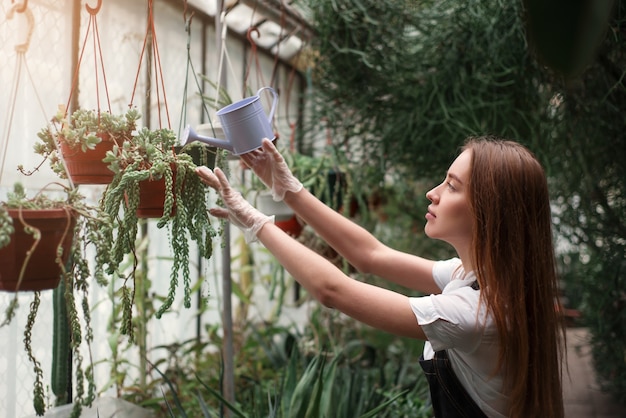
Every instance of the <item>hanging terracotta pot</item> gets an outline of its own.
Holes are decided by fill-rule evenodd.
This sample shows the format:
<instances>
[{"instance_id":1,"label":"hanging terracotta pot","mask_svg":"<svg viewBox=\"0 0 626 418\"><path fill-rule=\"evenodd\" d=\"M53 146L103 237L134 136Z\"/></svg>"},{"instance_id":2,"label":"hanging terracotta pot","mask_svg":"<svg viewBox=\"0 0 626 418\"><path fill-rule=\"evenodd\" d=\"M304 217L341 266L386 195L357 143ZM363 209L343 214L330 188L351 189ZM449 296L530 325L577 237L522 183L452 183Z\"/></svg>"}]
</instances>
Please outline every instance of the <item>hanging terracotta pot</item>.
<instances>
[{"instance_id":1,"label":"hanging terracotta pot","mask_svg":"<svg viewBox=\"0 0 626 418\"><path fill-rule=\"evenodd\" d=\"M0 290L7 291L36 291L56 288L61 280L62 267L67 263L71 248L76 220L75 215L62 208L60 209L8 209L9 214L12 218L15 230L8 245L0 249ZM26 232L22 220L27 225L38 229L41 233L40 241L36 242L33 235ZM63 250L60 259L57 261L57 251L60 245ZM24 269L23 278L18 290L18 282L22 269Z\"/></svg>"},{"instance_id":2,"label":"hanging terracotta pot","mask_svg":"<svg viewBox=\"0 0 626 418\"><path fill-rule=\"evenodd\" d=\"M162 218L164 211L164 206L166 189L165 178L162 178L158 180L144 180L138 183L140 191L139 196L139 204L136 212L138 218ZM174 185L176 181L176 174L175 167L172 167L173 172L172 179ZM175 201L170 216L175 215Z\"/></svg>"},{"instance_id":3,"label":"hanging terracotta pot","mask_svg":"<svg viewBox=\"0 0 626 418\"><path fill-rule=\"evenodd\" d=\"M103 162L107 152L113 149L114 143L106 138L103 138L103 140L97 144L94 149L90 149L83 151L79 148L70 148L65 142L61 141L60 146L61 152L69 175L74 185L89 184L108 184L112 181L114 173L108 167L107 163Z\"/></svg>"}]
</instances>

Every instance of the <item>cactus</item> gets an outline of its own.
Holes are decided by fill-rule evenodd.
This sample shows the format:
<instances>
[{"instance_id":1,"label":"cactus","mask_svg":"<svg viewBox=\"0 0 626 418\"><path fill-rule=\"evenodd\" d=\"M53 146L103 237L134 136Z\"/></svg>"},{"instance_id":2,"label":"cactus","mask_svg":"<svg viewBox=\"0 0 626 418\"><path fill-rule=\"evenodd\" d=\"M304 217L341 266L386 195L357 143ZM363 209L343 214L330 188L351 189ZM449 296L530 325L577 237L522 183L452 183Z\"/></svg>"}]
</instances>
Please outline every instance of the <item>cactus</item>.
<instances>
[{"instance_id":1,"label":"cactus","mask_svg":"<svg viewBox=\"0 0 626 418\"><path fill-rule=\"evenodd\" d=\"M67 389L69 380L71 363L69 358L70 354L70 333L65 300L65 281L62 280L59 286L53 290L53 333L52 356L51 388L56 398L56 404L59 405L70 403L69 394Z\"/></svg>"}]
</instances>

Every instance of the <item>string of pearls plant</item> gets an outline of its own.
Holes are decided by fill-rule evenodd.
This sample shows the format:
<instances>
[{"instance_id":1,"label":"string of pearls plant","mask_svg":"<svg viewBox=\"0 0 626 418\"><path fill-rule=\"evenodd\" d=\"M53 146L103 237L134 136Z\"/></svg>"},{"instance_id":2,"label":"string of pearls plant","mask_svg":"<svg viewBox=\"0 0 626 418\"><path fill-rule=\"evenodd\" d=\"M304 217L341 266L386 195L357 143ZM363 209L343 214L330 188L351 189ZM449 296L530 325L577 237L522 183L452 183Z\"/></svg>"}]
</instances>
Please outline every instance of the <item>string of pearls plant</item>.
<instances>
[{"instance_id":1,"label":"string of pearls plant","mask_svg":"<svg viewBox=\"0 0 626 418\"><path fill-rule=\"evenodd\" d=\"M109 263L108 256L111 249L111 242L104 239L112 234L112 224L109 217L98 207L87 204L84 198L78 191L61 185L63 197L51 197L41 191L33 197L28 197L22 185L18 183L7 195L7 201L0 203L0 248L9 244L13 234L15 222L23 222L25 231L33 236L37 244L41 238L41 231L19 219L12 219L8 213L8 209L32 210L37 209L64 209L68 217L74 217L77 223L73 231L68 232L73 235L68 264L64 264L61 259L62 247L58 248L57 260L61 273L61 282L65 291L61 294L62 302L67 311L70 344L75 372L75 385L73 417L79 416L83 405L91 405L95 397L95 385L93 381L92 365L83 368L84 351L81 347L84 343L89 354L93 338L88 294L93 279L100 286L106 287L107 283L103 270L98 264L91 272L87 258L87 247L95 246L98 263ZM34 353L32 346L32 335L40 303L40 291L35 291L31 302L23 334L25 351L33 367L35 378L33 389L33 405L38 415L43 415L46 406L42 368ZM8 325L15 316L18 305L18 292L4 312L5 319L0 326Z\"/></svg>"},{"instance_id":2,"label":"string of pearls plant","mask_svg":"<svg viewBox=\"0 0 626 418\"><path fill-rule=\"evenodd\" d=\"M212 240L217 234L209 219L206 200L206 188L194 172L196 166L189 155L175 152L176 136L171 129L152 130L142 127L130 141L125 141L108 152L104 160L115 174L112 182L107 188L102 198L102 205L105 211L114 221L115 237L111 237L113 244L110 262L105 270L109 274L123 278L124 283L122 291L123 315L122 331L132 338L132 302L134 298L134 286L129 285L134 282L137 265L136 261L128 274L121 270L123 260L129 254L136 256L136 243L140 218L136 215L140 200L140 182L165 179L165 191L163 215L157 221L157 228L169 228L169 240L172 264L168 293L162 305L155 314L158 319L172 306L179 283L179 277L183 279L184 305L188 309L191 305L190 253L189 238L196 243L199 254L207 260L211 257L213 248Z\"/></svg>"}]
</instances>

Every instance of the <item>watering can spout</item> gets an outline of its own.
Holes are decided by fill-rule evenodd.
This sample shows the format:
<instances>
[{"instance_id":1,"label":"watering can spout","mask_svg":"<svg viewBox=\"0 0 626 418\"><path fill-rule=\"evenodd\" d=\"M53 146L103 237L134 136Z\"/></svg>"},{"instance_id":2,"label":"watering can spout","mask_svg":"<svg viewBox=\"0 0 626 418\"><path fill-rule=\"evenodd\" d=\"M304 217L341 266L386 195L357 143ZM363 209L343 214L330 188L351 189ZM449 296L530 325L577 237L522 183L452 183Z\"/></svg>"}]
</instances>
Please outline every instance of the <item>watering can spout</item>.
<instances>
[{"instance_id":1,"label":"watering can spout","mask_svg":"<svg viewBox=\"0 0 626 418\"><path fill-rule=\"evenodd\" d=\"M192 127L188 125L185 130L181 138L182 145L187 145L193 142L198 141L216 147L225 149L232 152L233 148L232 144L226 139L219 139L201 135L195 132L195 131Z\"/></svg>"}]
</instances>

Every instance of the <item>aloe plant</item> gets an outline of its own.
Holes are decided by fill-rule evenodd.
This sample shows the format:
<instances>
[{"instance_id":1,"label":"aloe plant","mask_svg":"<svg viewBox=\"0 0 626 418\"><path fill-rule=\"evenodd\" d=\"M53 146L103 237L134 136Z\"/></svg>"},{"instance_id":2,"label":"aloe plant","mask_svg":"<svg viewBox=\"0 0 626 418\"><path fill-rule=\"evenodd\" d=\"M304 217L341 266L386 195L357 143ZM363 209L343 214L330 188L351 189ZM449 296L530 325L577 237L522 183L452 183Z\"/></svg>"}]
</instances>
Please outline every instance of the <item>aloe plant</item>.
<instances>
[{"instance_id":1,"label":"aloe plant","mask_svg":"<svg viewBox=\"0 0 626 418\"><path fill-rule=\"evenodd\" d=\"M336 353L323 350L312 354L303 353L296 349L291 350L285 363L274 371L272 377L254 383L247 380L236 392L237 402L227 401L216 384L204 378L205 372L191 372L192 382L185 383L180 380L183 370L175 369L160 370L157 364L153 366L169 390L163 394L165 411L172 417L201 416L208 417L219 416L222 408L229 409L231 416L243 418L289 418L293 417L314 418L331 417L335 418L412 416L422 418L431 417L431 408L428 402L428 386L421 373L406 373L409 367L419 367L416 362L411 363L407 356L401 356L387 363L379 364L376 360L377 356L386 357L361 340L352 340Z\"/></svg>"}]
</instances>

